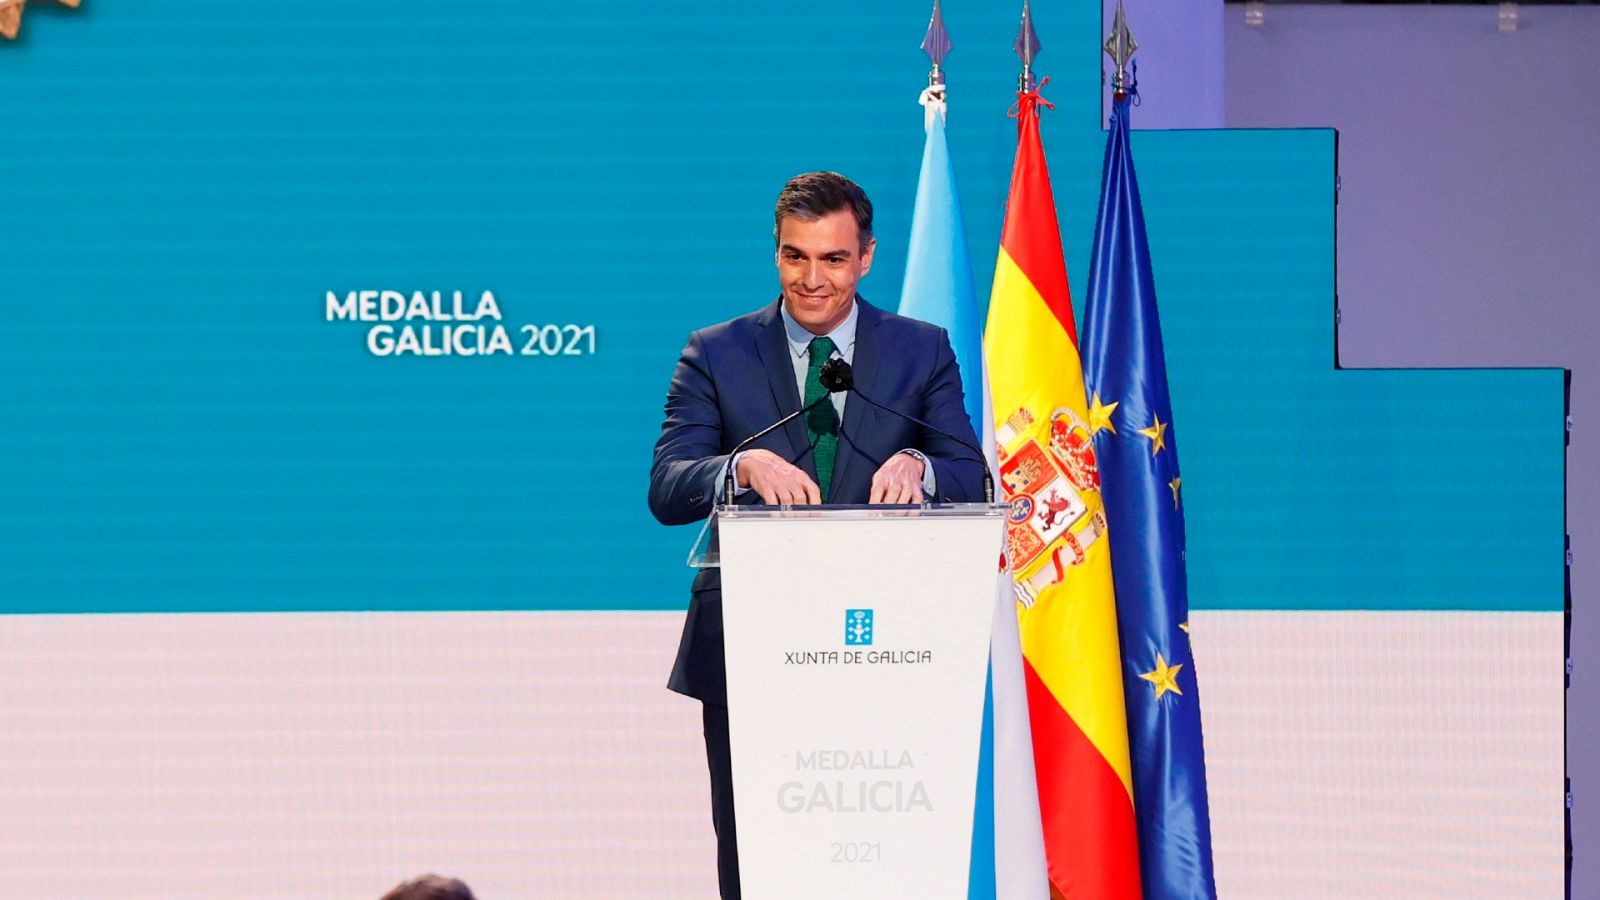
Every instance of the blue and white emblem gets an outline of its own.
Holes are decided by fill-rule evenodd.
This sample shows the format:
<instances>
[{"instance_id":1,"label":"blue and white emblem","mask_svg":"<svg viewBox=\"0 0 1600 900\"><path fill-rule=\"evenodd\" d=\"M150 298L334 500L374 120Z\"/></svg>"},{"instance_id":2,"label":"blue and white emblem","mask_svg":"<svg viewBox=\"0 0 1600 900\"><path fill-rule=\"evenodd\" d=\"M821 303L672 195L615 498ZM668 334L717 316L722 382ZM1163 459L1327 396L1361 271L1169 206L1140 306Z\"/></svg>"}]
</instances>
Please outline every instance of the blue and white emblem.
<instances>
[{"instance_id":1,"label":"blue and white emblem","mask_svg":"<svg viewBox=\"0 0 1600 900\"><path fill-rule=\"evenodd\" d=\"M873 617L874 611L870 609L847 609L845 616L845 646L867 646L873 644Z\"/></svg>"}]
</instances>

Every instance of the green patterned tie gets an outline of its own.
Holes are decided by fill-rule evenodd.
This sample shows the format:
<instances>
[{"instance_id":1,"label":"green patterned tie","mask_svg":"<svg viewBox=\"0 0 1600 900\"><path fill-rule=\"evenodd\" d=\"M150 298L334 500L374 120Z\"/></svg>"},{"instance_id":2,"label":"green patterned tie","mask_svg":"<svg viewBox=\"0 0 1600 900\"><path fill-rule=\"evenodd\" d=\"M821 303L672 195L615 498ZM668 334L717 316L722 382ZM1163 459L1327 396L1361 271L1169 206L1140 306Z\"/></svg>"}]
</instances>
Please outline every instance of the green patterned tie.
<instances>
[{"instance_id":1,"label":"green patterned tie","mask_svg":"<svg viewBox=\"0 0 1600 900\"><path fill-rule=\"evenodd\" d=\"M823 502L828 500L837 447L837 413L830 399L819 404L806 415L808 438L813 448L817 480ZM821 385L820 374L823 364L829 359L835 348L834 342L827 336L813 338L809 346L809 364L806 377L803 406L807 406L830 393Z\"/></svg>"}]
</instances>

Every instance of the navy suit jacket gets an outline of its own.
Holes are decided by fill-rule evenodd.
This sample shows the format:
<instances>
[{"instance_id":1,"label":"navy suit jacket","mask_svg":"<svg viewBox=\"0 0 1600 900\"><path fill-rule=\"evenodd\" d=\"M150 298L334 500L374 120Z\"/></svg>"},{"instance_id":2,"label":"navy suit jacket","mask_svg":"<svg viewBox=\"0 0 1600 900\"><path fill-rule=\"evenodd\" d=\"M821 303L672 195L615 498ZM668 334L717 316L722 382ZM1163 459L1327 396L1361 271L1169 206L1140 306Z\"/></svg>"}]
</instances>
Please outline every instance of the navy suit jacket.
<instances>
[{"instance_id":1,"label":"navy suit jacket","mask_svg":"<svg viewBox=\"0 0 1600 900\"><path fill-rule=\"evenodd\" d=\"M677 365L668 393L662 434L656 443L649 490L649 507L661 523L672 525L701 521L710 514L721 486L712 487L735 445L802 406L778 301L759 311L692 333ZM958 365L943 328L879 310L857 297L859 308L853 366L856 387L873 399L977 444L965 409ZM981 501L982 464L971 449L850 395L846 401L828 503L866 504L875 471L894 453L908 448L922 452L933 466L939 503ZM719 569L705 568L697 576L669 688L710 703L726 704ZM752 445L773 451L817 478L803 419L799 418ZM760 504L759 495L747 491L739 501Z\"/></svg>"}]
</instances>

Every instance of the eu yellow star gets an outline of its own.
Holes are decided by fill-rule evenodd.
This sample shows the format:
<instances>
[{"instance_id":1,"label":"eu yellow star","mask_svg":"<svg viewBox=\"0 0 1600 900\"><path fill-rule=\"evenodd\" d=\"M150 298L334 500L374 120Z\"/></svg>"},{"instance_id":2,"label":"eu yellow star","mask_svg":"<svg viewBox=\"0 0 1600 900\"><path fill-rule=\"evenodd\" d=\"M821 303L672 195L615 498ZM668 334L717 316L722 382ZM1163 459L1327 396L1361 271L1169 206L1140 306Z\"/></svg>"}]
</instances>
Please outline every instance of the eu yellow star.
<instances>
[{"instance_id":1,"label":"eu yellow star","mask_svg":"<svg viewBox=\"0 0 1600 900\"><path fill-rule=\"evenodd\" d=\"M1186 634L1188 634L1190 629L1188 624L1186 621L1182 623L1179 623L1177 627Z\"/></svg>"},{"instance_id":2,"label":"eu yellow star","mask_svg":"<svg viewBox=\"0 0 1600 900\"><path fill-rule=\"evenodd\" d=\"M1113 402L1109 404L1103 404L1097 392L1093 394L1092 401L1089 411L1089 423L1091 436L1104 429L1116 434L1116 430L1111 416L1120 402Z\"/></svg>"},{"instance_id":3,"label":"eu yellow star","mask_svg":"<svg viewBox=\"0 0 1600 900\"><path fill-rule=\"evenodd\" d=\"M1183 664L1168 666L1162 655L1158 652L1154 671L1141 674L1140 678L1153 684L1155 692L1155 699L1159 700L1165 693L1170 692L1181 695L1183 691L1177 686L1176 678Z\"/></svg>"},{"instance_id":4,"label":"eu yellow star","mask_svg":"<svg viewBox=\"0 0 1600 900\"><path fill-rule=\"evenodd\" d=\"M1181 485L1181 477L1176 476L1168 483L1173 495L1175 509L1179 506L1180 501L1179 497Z\"/></svg>"},{"instance_id":5,"label":"eu yellow star","mask_svg":"<svg viewBox=\"0 0 1600 900\"><path fill-rule=\"evenodd\" d=\"M1141 429L1137 432L1151 439L1153 443L1152 448L1152 456L1156 455L1164 446L1164 434L1169 424L1160 422L1158 414L1152 414L1153 423L1149 428Z\"/></svg>"}]
</instances>

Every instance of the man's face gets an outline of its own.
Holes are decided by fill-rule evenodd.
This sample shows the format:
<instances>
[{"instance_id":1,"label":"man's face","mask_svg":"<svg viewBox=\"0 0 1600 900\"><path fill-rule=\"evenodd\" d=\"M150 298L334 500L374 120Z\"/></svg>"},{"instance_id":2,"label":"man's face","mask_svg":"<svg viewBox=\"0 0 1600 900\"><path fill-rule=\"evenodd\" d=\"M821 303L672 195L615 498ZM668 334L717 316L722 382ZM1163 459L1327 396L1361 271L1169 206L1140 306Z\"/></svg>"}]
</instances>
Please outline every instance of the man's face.
<instances>
[{"instance_id":1,"label":"man's face","mask_svg":"<svg viewBox=\"0 0 1600 900\"><path fill-rule=\"evenodd\" d=\"M794 216L786 216L780 221L776 259L785 307L795 320L813 334L827 334L845 320L851 310L858 282L870 269L875 241L869 241L863 251L860 244L858 227L851 210L843 209L810 221Z\"/></svg>"}]
</instances>

